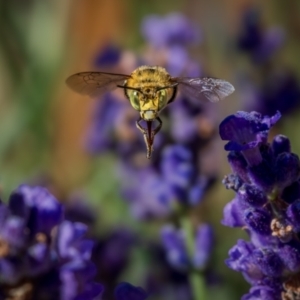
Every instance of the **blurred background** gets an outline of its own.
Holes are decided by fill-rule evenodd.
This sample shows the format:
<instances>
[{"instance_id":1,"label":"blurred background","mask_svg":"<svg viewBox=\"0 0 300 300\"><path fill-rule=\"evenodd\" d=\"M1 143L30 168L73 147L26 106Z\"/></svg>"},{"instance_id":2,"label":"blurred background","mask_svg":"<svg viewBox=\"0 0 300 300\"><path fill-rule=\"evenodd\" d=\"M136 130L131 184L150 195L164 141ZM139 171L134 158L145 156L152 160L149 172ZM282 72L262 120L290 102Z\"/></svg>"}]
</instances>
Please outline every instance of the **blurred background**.
<instances>
[{"instance_id":1,"label":"blurred background","mask_svg":"<svg viewBox=\"0 0 300 300\"><path fill-rule=\"evenodd\" d=\"M222 142L218 136L218 123L238 110L255 111L272 116L279 109L283 116L273 132L290 136L294 153L300 153L300 141L298 137L300 92L300 14L300 3L296 0L285 3L281 0L265 1L234 0L220 1L172 0L142 2L137 0L35 1L1 0L0 5L0 170L1 197L5 202L12 190L22 183L45 185L61 201L65 203L68 217L88 223L91 227L91 235L98 241L95 256L99 270L98 279L108 286L106 299L112 299L109 291L117 282L127 281L153 292L153 299L191 299L185 271L173 265L167 260L160 238L160 229L172 221L174 214L174 199L165 201L164 186L157 183L161 178L166 179L178 160L197 167L189 179L188 187L195 187L195 201L190 199L189 216L192 224L211 223L214 233L214 247L205 268L209 299L239 299L249 288L242 276L227 268L224 262L230 249L239 238L248 238L240 229L227 228L221 225L223 207L234 195L221 184L222 177L230 172ZM164 129L156 136L154 156L149 162L145 157L145 146L139 131L133 126L138 115L128 104L121 90L105 95L100 99L91 99L73 92L65 83L67 77L77 72L101 70L129 74L141 64L164 66L174 76L210 76L227 80L235 86L236 91L222 102L215 104L190 103L182 94L162 115Z\"/></svg>"}]
</instances>

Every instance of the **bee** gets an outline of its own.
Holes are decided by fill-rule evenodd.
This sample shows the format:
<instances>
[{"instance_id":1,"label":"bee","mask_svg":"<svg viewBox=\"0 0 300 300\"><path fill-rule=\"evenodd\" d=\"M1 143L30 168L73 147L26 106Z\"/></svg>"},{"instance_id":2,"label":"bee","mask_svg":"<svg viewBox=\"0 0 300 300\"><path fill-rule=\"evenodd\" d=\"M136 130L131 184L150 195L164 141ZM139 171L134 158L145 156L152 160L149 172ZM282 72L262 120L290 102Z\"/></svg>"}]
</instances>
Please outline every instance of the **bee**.
<instances>
[{"instance_id":1,"label":"bee","mask_svg":"<svg viewBox=\"0 0 300 300\"><path fill-rule=\"evenodd\" d=\"M234 87L228 82L224 80L207 77L200 78L180 77L172 77L163 67L157 66L140 66L129 75L100 72L81 72L70 76L66 81L67 85L75 91L81 94L96 97L115 88L122 88L133 109L140 113L140 117L136 122L136 126L143 134L147 150L147 158L150 159L153 149L154 136L159 132L162 126L162 122L159 116L160 112L168 105L174 101L178 90L192 100L203 101L217 102L234 92ZM142 120L146 122L147 127L145 128L141 125ZM157 126L153 128L153 121L157 121Z\"/></svg>"}]
</instances>

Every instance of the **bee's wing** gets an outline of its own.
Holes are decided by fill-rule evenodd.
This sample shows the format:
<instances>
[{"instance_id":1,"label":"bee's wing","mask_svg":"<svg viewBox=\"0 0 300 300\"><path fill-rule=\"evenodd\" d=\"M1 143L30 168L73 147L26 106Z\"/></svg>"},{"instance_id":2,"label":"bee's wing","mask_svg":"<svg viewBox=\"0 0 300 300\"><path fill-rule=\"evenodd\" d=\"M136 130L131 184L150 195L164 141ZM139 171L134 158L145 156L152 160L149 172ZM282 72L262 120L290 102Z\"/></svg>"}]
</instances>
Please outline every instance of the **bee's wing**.
<instances>
[{"instance_id":1,"label":"bee's wing","mask_svg":"<svg viewBox=\"0 0 300 300\"><path fill-rule=\"evenodd\" d=\"M235 91L233 85L226 81L221 79L209 78L210 77L200 78L196 78L180 77L178 78L172 78L172 82L173 81L178 83L178 87L182 93L192 99L197 101L202 100L208 100L211 102L217 102L221 100L229 95Z\"/></svg>"},{"instance_id":2,"label":"bee's wing","mask_svg":"<svg viewBox=\"0 0 300 300\"><path fill-rule=\"evenodd\" d=\"M99 96L105 92L110 91L114 89L119 85L123 84L124 80L128 79L131 75L116 74L112 73L96 72L83 72L72 75L67 78L66 82L68 86L76 92L93 97Z\"/></svg>"}]
</instances>

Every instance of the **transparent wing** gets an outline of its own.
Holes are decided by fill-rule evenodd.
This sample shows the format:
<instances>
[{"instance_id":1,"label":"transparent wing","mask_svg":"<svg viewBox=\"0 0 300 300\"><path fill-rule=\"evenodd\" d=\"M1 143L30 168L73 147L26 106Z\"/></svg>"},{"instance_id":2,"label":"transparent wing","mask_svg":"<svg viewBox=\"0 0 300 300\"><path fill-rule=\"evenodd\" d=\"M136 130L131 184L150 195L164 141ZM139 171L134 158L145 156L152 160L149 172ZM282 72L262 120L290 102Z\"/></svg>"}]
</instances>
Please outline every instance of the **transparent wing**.
<instances>
[{"instance_id":1,"label":"transparent wing","mask_svg":"<svg viewBox=\"0 0 300 300\"><path fill-rule=\"evenodd\" d=\"M235 91L233 85L226 81L221 79L209 78L210 77L202 78L191 78L183 77L181 78L172 78L172 81L179 83L178 87L183 94L196 101L207 100L211 102L217 102L223 99Z\"/></svg>"},{"instance_id":2,"label":"transparent wing","mask_svg":"<svg viewBox=\"0 0 300 300\"><path fill-rule=\"evenodd\" d=\"M93 97L99 96L105 92L115 89L118 85L122 85L126 79L130 77L130 75L116 74L112 73L96 72L82 72L72 75L67 78L66 82L68 86L76 92Z\"/></svg>"}]
</instances>

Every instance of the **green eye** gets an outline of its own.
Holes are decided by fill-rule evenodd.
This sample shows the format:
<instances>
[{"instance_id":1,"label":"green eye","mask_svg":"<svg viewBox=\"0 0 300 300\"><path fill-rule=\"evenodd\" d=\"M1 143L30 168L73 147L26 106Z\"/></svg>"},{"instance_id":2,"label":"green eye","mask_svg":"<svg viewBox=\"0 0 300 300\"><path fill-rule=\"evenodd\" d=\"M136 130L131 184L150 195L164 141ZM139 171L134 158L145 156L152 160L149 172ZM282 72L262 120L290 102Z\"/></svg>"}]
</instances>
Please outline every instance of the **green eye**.
<instances>
[{"instance_id":1,"label":"green eye","mask_svg":"<svg viewBox=\"0 0 300 300\"><path fill-rule=\"evenodd\" d=\"M128 90L128 96L131 104L134 109L139 111L140 109L140 103L139 96L139 92L135 90Z\"/></svg>"},{"instance_id":2,"label":"green eye","mask_svg":"<svg viewBox=\"0 0 300 300\"><path fill-rule=\"evenodd\" d=\"M168 94L166 89L161 89L163 90L158 91L159 103L158 108L159 112L161 110L167 105L168 101Z\"/></svg>"}]
</instances>

